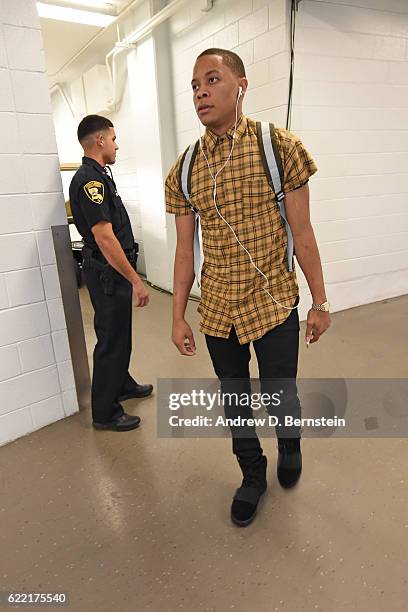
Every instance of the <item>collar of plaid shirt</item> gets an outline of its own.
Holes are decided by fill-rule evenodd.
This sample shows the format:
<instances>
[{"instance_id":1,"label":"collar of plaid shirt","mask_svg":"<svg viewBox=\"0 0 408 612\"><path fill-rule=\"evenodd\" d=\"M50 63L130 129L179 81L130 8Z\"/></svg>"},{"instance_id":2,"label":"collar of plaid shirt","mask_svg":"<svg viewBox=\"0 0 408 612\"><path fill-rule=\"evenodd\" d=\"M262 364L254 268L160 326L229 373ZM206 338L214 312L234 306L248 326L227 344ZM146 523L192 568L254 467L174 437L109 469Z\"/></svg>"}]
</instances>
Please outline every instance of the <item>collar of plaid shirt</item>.
<instances>
[{"instance_id":1,"label":"collar of plaid shirt","mask_svg":"<svg viewBox=\"0 0 408 612\"><path fill-rule=\"evenodd\" d=\"M234 126L228 129L224 137L220 137L212 132L207 128L202 139L203 145L207 151L212 152L215 146L224 141L226 137L231 141L231 145L234 137L234 131L235 133L235 144L239 141L242 136L246 133L247 127L247 119L242 113L239 118L236 126L236 130L234 130Z\"/></svg>"}]
</instances>

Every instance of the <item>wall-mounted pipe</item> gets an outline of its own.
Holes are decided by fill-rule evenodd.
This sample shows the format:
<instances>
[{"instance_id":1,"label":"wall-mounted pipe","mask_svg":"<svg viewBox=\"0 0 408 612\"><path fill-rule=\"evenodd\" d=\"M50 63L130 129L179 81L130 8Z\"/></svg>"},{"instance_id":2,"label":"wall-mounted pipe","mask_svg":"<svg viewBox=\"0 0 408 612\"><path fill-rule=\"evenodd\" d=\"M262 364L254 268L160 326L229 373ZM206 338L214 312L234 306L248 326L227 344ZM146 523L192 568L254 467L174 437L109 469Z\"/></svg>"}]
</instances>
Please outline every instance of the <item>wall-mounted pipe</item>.
<instances>
[{"instance_id":1,"label":"wall-mounted pipe","mask_svg":"<svg viewBox=\"0 0 408 612\"><path fill-rule=\"evenodd\" d=\"M72 57L56 72L50 75L49 74L50 78L54 78L61 73L80 57L95 41L105 34L106 30L117 24L119 20L126 16L129 12L145 1L146 0L133 0L115 19L107 28L104 28L100 31L94 36Z\"/></svg>"},{"instance_id":2,"label":"wall-mounted pipe","mask_svg":"<svg viewBox=\"0 0 408 612\"><path fill-rule=\"evenodd\" d=\"M112 97L107 110L112 111L116 110L116 106L118 101L117 72L117 68L116 64L117 58L123 51L136 47L136 43L149 34L159 25L172 16L187 0L174 0L155 15L150 18L147 22L135 30L121 41L106 55L105 62L112 85Z\"/></svg>"},{"instance_id":3,"label":"wall-mounted pipe","mask_svg":"<svg viewBox=\"0 0 408 612\"><path fill-rule=\"evenodd\" d=\"M115 112L118 101L117 62L118 56L124 51L137 46L136 43L144 37L150 34L155 28L173 15L188 0L174 0L153 16L145 23L139 27L121 41L117 43L105 57L105 63L112 86L112 96L109 102L108 106L105 110L109 112ZM56 75L73 63L105 30L98 34L69 61L63 67ZM72 102L71 104L58 81L52 86L51 91L54 89L59 91L63 97L73 115ZM121 18L136 6L141 3L141 0L134 0L117 18L114 23Z\"/></svg>"}]
</instances>

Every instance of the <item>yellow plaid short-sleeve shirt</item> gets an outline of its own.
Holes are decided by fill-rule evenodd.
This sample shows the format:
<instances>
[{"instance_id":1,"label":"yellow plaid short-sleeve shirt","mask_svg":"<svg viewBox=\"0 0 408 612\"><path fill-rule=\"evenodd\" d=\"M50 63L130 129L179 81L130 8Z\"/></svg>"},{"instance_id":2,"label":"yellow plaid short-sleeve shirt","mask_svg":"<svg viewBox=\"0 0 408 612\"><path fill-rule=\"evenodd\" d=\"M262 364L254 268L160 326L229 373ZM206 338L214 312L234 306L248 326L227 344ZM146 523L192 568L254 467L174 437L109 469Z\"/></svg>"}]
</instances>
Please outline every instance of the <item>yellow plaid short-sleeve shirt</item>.
<instances>
[{"instance_id":1,"label":"yellow plaid short-sleeve shirt","mask_svg":"<svg viewBox=\"0 0 408 612\"><path fill-rule=\"evenodd\" d=\"M204 258L201 279L201 299L198 310L202 317L200 331L212 336L228 338L233 324L240 344L255 340L286 320L291 311L276 304L263 289L267 282L251 264L248 254L240 247L231 230L217 214L213 200L213 182L203 155L199 148L193 167L191 178L191 202L200 215ZM221 213L233 228L240 241L250 253L256 265L267 276L269 283L267 288L277 301L287 307L292 307L299 293L295 269L289 273L286 260L287 236L274 193L267 180L261 158L256 132L256 122L241 115L237 127L232 157L217 179L217 204ZM298 137L285 129L275 128L278 145L284 171L284 193L290 192L304 185L318 168ZM177 216L192 214L191 208L180 189L179 179L181 155L170 171L166 180L166 211ZM230 153L234 128L221 139L207 129L203 138L203 147L214 175L220 169Z\"/></svg>"}]
</instances>

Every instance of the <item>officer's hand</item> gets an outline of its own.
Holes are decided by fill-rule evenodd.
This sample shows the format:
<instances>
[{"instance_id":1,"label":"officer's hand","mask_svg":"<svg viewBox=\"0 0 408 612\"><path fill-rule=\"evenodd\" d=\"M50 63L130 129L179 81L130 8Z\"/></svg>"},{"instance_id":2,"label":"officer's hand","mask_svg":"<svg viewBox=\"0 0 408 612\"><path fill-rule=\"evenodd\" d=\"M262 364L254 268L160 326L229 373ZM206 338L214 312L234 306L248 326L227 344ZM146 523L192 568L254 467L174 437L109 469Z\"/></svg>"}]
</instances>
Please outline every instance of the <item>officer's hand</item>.
<instances>
[{"instance_id":1,"label":"officer's hand","mask_svg":"<svg viewBox=\"0 0 408 612\"><path fill-rule=\"evenodd\" d=\"M136 307L143 307L147 305L149 301L149 297L148 292L143 282L139 279L136 283L133 284L133 293L135 300Z\"/></svg>"},{"instance_id":2,"label":"officer's hand","mask_svg":"<svg viewBox=\"0 0 408 612\"><path fill-rule=\"evenodd\" d=\"M181 354L188 356L192 356L196 354L196 348L193 333L191 328L184 319L183 320L173 323L172 336L172 340L175 345L178 349Z\"/></svg>"}]
</instances>

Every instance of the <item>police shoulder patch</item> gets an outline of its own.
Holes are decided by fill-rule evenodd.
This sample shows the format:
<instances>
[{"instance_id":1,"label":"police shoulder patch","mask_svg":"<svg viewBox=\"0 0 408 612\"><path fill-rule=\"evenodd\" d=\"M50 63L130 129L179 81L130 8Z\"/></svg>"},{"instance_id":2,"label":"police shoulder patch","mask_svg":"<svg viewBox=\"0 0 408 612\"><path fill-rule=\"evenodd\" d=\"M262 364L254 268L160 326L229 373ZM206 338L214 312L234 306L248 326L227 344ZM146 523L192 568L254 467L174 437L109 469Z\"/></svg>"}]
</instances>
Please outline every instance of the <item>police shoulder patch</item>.
<instances>
[{"instance_id":1,"label":"police shoulder patch","mask_svg":"<svg viewBox=\"0 0 408 612\"><path fill-rule=\"evenodd\" d=\"M91 181L84 185L84 190L88 198L93 202L98 204L102 204L104 199L104 184L99 181Z\"/></svg>"}]
</instances>

